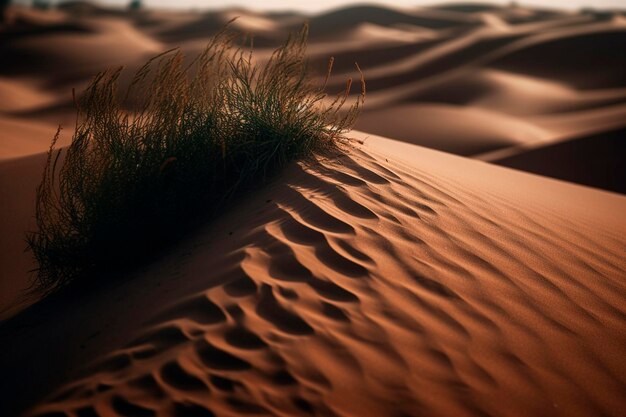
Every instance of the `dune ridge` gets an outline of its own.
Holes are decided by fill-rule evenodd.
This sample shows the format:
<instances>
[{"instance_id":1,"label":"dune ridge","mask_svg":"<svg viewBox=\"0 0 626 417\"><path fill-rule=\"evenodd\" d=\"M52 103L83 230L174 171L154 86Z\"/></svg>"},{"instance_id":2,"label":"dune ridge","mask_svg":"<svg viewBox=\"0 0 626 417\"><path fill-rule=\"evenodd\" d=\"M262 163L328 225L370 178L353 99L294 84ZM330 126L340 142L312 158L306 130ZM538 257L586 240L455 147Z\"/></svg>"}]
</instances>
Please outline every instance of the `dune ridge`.
<instances>
[{"instance_id":1,"label":"dune ridge","mask_svg":"<svg viewBox=\"0 0 626 417\"><path fill-rule=\"evenodd\" d=\"M626 269L623 252L626 221L614 211L626 208L626 198L495 167L371 136L360 149L307 166L296 165L246 204L166 260L100 296L96 306L84 305L86 316L108 304L108 317L82 319L100 321L101 332L90 337L80 324L65 339L79 338L93 357L80 360L59 353L59 362L40 372L53 373L55 367L72 369L71 381L59 389L47 388L53 394L25 415L110 415L121 416L254 415L449 415L618 416L623 407L625 337ZM145 306L125 324L112 320L115 310L131 304ZM41 325L19 332L16 340L32 338ZM586 200L563 217L561 209L580 199ZM99 345L112 336L118 344L108 351ZM528 193L509 190L513 182Z\"/></svg>"}]
</instances>

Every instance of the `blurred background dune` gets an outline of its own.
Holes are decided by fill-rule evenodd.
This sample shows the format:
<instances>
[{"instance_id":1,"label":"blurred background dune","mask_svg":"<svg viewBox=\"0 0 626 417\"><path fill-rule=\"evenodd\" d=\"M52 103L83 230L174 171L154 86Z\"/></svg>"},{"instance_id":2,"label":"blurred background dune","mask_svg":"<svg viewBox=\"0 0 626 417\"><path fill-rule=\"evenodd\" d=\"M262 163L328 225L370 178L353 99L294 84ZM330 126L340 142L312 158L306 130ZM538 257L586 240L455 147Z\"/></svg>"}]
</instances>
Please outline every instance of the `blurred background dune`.
<instances>
[{"instance_id":1,"label":"blurred background dune","mask_svg":"<svg viewBox=\"0 0 626 417\"><path fill-rule=\"evenodd\" d=\"M273 3L262 6L248 1L250 8L224 7L225 3L111 2L92 3L79 1L50 3L40 0L28 6L22 1L8 6L0 33L0 158L14 158L45 151L58 123L65 128L62 144L70 140L75 114L71 89L82 90L96 72L123 64L131 70L161 51L179 46L191 56L200 51L209 36L237 17L230 27L253 40L259 59L305 21L310 23L310 56L313 68L323 74L330 56L336 58L329 90L340 91L346 76L356 76L354 62L358 62L367 78L368 94L365 110L356 126L359 130L482 160L618 192L626 192L624 129L626 125L626 15L617 2L593 2L595 9L568 2L566 10L561 2L543 2L544 7L514 3L476 3L464 2L414 6L398 1L394 6L322 3L315 7L336 7L315 13L303 6L283 2L281 11L271 11ZM206 9L188 10L192 6L207 5Z\"/></svg>"}]
</instances>

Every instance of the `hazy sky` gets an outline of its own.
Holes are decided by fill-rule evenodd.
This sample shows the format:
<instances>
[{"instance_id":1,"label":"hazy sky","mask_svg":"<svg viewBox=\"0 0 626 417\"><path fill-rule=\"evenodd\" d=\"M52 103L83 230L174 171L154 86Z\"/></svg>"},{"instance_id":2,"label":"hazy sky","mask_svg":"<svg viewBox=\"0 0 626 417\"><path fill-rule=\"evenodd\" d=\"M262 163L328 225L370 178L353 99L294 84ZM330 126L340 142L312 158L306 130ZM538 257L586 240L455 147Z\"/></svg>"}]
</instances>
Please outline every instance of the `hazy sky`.
<instances>
[{"instance_id":1,"label":"hazy sky","mask_svg":"<svg viewBox=\"0 0 626 417\"><path fill-rule=\"evenodd\" d=\"M172 8L194 8L201 9L222 8L232 6L242 6L254 10L294 10L310 12L318 12L323 10L351 4L361 4L366 3L392 5L403 7L408 7L420 5L448 3L485 3L508 4L510 0L400 0L384 1L350 0L264 0L260 1L246 0L142 0L147 7ZM519 0L518 4L527 5L575 9L582 7L609 8L615 8L626 9L626 0ZM123 5L128 4L129 0L99 0L99 3L107 3L113 5ZM28 0L17 0L22 3Z\"/></svg>"}]
</instances>

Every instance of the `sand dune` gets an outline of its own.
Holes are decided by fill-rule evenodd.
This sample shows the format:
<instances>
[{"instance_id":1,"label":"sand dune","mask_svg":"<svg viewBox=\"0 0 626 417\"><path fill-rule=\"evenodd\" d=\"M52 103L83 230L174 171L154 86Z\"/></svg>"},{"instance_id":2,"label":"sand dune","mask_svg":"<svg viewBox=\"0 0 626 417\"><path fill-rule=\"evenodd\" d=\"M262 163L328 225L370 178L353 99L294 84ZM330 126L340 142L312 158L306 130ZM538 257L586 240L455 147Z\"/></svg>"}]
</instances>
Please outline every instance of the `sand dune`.
<instances>
[{"instance_id":1,"label":"sand dune","mask_svg":"<svg viewBox=\"0 0 626 417\"><path fill-rule=\"evenodd\" d=\"M507 114L518 115L547 115L594 109L610 106L617 103L622 103L626 101L626 89L604 89L585 91L577 91L562 83L503 71L483 70L467 81L483 83L485 90L476 100L469 103L475 106L505 110ZM457 88L464 88L460 84Z\"/></svg>"},{"instance_id":2,"label":"sand dune","mask_svg":"<svg viewBox=\"0 0 626 417\"><path fill-rule=\"evenodd\" d=\"M34 220L35 207L34 203L36 188L41 179L43 164L45 160L45 154L37 154L27 157L0 161L0 210L3 214L0 219L0 275L4 278L0 280L0 321L10 317L38 300L40 296L32 296L28 293L32 278L30 271L36 267L31 255L25 252L26 245L25 232L35 227Z\"/></svg>"},{"instance_id":3,"label":"sand dune","mask_svg":"<svg viewBox=\"0 0 626 417\"><path fill-rule=\"evenodd\" d=\"M353 6L321 14L310 19L311 35L314 40L318 37L324 37L328 38L338 31L348 32L364 22L374 23L385 26L408 25L432 29L444 29L461 25L466 26L472 23L472 19L465 16L459 16L452 14L438 13L433 10L426 9L413 11L397 10L390 7L370 6Z\"/></svg>"},{"instance_id":4,"label":"sand dune","mask_svg":"<svg viewBox=\"0 0 626 417\"><path fill-rule=\"evenodd\" d=\"M77 79L90 78L96 73L105 69L138 61L142 62L164 49L162 45L134 29L129 23L122 20L103 17L88 24L75 24L69 29L65 24L46 26L26 35L18 31L0 41L0 54L9 58L0 70L0 74L27 76L34 78L42 77L49 82L64 82L70 84L69 90Z\"/></svg>"},{"instance_id":5,"label":"sand dune","mask_svg":"<svg viewBox=\"0 0 626 417\"><path fill-rule=\"evenodd\" d=\"M433 104L429 105L416 104L410 105L391 106L369 114L357 122L358 128L375 134L391 133L396 139L462 155L477 155L491 150L511 147L524 143L544 142L549 136L548 132L529 123L496 112L469 107ZM408 119L413 122L409 125L404 122Z\"/></svg>"},{"instance_id":6,"label":"sand dune","mask_svg":"<svg viewBox=\"0 0 626 417\"><path fill-rule=\"evenodd\" d=\"M13 335L9 355L2 356L2 368L16 373L8 388L13 407L23 407L41 395L52 393L26 415L60 412L84 415L310 415L449 415L618 416L624 405L626 339L624 333L626 263L623 256L626 198L504 169L372 136L360 150L310 166L295 166L216 225L204 231L170 257L127 280L99 287L97 298L53 300L1 329ZM46 358L29 353L45 340L50 346Z\"/></svg>"},{"instance_id":7,"label":"sand dune","mask_svg":"<svg viewBox=\"0 0 626 417\"><path fill-rule=\"evenodd\" d=\"M209 13L199 17L195 16L188 21L184 21L173 27L167 27L156 34L159 38L168 42L179 42L196 38L205 39L220 30L232 19L237 18L235 22L232 23L232 27L245 33L255 33L255 38L275 35L278 28L276 22L262 16L256 16L242 12L232 11L233 12ZM279 39L274 39L275 44Z\"/></svg>"},{"instance_id":8,"label":"sand dune","mask_svg":"<svg viewBox=\"0 0 626 417\"><path fill-rule=\"evenodd\" d=\"M47 105L55 102L55 95L31 85L32 80L22 80L6 77L8 78L0 78L0 112L14 112Z\"/></svg>"},{"instance_id":9,"label":"sand dune","mask_svg":"<svg viewBox=\"0 0 626 417\"><path fill-rule=\"evenodd\" d=\"M520 149L507 149L484 154L480 158L487 161L512 168L516 168L535 173L626 194L626 178L622 173L626 172L626 165L622 157L624 150L624 137L626 137L626 127L610 131L543 143L527 144Z\"/></svg>"},{"instance_id":10,"label":"sand dune","mask_svg":"<svg viewBox=\"0 0 626 417\"><path fill-rule=\"evenodd\" d=\"M436 5L432 7L441 10L446 10L465 13L478 13L499 11L501 8L494 4L475 2L477 3L467 4L460 3L456 4L451 2L441 5Z\"/></svg>"},{"instance_id":11,"label":"sand dune","mask_svg":"<svg viewBox=\"0 0 626 417\"><path fill-rule=\"evenodd\" d=\"M6 103L0 106L0 123L12 132L17 123L70 127L74 112L69 94L72 87L82 88L95 72L121 63L133 67L158 51L180 46L190 54L200 51L208 37L236 16L231 28L254 37L255 46L265 48L276 44L305 20L310 20L311 40L309 49L314 68L324 73L329 55L335 56L335 73L329 84L332 91L341 91L346 76L356 77L354 62L359 62L368 82L368 101L358 129L484 160L486 152L501 151L509 155L529 149L521 144L559 141L610 132L625 126L626 85L623 70L626 60L618 51L624 50L626 20L621 14L596 11L568 12L515 6L505 7L483 4L454 4L406 9L369 5L342 8L307 17L293 13L267 15L235 8L205 13L142 10L131 14L76 1L50 13L15 7L15 24L7 28L0 42L0 51L10 64L0 68L0 95ZM458 121L457 126L438 126L431 117L433 108L444 109ZM54 134L42 135L37 127L24 129L25 142L36 143ZM483 115L490 114L495 123L485 124ZM40 153L48 144L30 148ZM391 116L395 123L380 123ZM457 135L461 128L469 135ZM511 130L501 127L511 122ZM25 155L24 150L10 155Z\"/></svg>"},{"instance_id":12,"label":"sand dune","mask_svg":"<svg viewBox=\"0 0 626 417\"><path fill-rule=\"evenodd\" d=\"M59 123L64 127L61 146L69 141L75 113L70 88L82 88L97 71L123 64L133 67L160 51L180 46L186 51L199 51L207 37L237 14L233 29L254 34L260 59L306 17L292 13L265 15L233 8L211 13L110 10L79 1L49 12L13 7L13 25L0 27L0 271L0 416L144 416L167 417L264 415L281 416L621 416L626 408L626 216L626 196L551 179L545 175L625 194L626 85L624 75L625 18L616 13L584 11L567 13L528 7L458 4L408 9L362 6L334 10L311 17L311 65L324 73L328 56L334 54L336 75L329 82L338 91L358 60L368 81L368 98L346 155L291 166L267 186L248 195L218 221L203 228L153 264L80 283L48 298L30 291L34 262L25 249L24 234L33 228L34 199L48 145ZM470 157L460 157L414 145L420 145Z\"/></svg>"},{"instance_id":13,"label":"sand dune","mask_svg":"<svg viewBox=\"0 0 626 417\"><path fill-rule=\"evenodd\" d=\"M611 135L625 124L624 101L624 57L617 52L625 38L622 25L613 21L597 21L587 16L567 16L538 22L518 24L514 27L498 26L488 19L484 28L448 39L431 40L424 50L409 57L364 68L368 78L369 95L366 115L358 123L360 129L463 155L473 155L492 162L496 160L479 156L486 150L502 150L503 154L524 153L532 143L533 154L540 155L545 148L537 145L552 141L578 143L576 139L585 136ZM599 177L614 178L624 175L617 167L622 166L624 153L624 145L607 138L612 147L599 146L594 154L600 169L607 170ZM598 180L596 173L584 180L588 160L579 151L567 158L572 170L582 174L555 176L618 191L615 180ZM463 111L464 118L449 112L450 117L436 118L427 110L435 104L471 108ZM538 170L537 163L525 165L526 158L520 157L515 167L552 176L558 169L552 169ZM477 107L493 112L491 123L483 123ZM547 153L539 158L543 164L552 164ZM457 134L462 129L469 134ZM613 154L601 153L600 148ZM610 159L612 163L601 162ZM452 124L443 122L454 120Z\"/></svg>"},{"instance_id":14,"label":"sand dune","mask_svg":"<svg viewBox=\"0 0 626 417\"><path fill-rule=\"evenodd\" d=\"M2 140L0 143L0 163L5 159L9 159L28 156L47 151L58 126L45 123L33 123L32 121L15 118L4 117L0 119L0 129ZM61 145L68 144L71 139L71 135L64 135Z\"/></svg>"},{"instance_id":15,"label":"sand dune","mask_svg":"<svg viewBox=\"0 0 626 417\"><path fill-rule=\"evenodd\" d=\"M622 67L625 58L615 51L625 50L626 44L626 25L618 24L606 24L605 23L554 34L539 35L511 46L509 50L503 50L495 55L502 55L491 61L490 65L498 68L511 70L535 76L559 80L582 89L625 87L626 83Z\"/></svg>"},{"instance_id":16,"label":"sand dune","mask_svg":"<svg viewBox=\"0 0 626 417\"><path fill-rule=\"evenodd\" d=\"M514 116L544 116L548 118L555 115L587 110L600 109L626 101L626 89L606 89L583 91L578 91L562 83L511 72L489 69L479 69L433 82L421 89L411 98L415 102L438 102L484 108Z\"/></svg>"}]
</instances>

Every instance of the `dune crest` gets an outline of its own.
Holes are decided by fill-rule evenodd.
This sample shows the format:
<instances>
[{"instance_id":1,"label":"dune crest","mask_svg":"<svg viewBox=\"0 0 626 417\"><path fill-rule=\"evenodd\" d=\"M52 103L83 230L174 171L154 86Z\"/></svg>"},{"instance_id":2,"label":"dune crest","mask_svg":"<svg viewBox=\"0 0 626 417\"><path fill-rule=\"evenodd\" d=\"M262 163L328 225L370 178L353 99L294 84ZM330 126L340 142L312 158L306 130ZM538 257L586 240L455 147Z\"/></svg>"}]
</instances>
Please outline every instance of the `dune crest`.
<instances>
[{"instance_id":1,"label":"dune crest","mask_svg":"<svg viewBox=\"0 0 626 417\"><path fill-rule=\"evenodd\" d=\"M476 416L489 415L579 416L616 415L624 408L624 380L626 265L623 255L626 224L621 217L603 214L626 207L626 198L543 179L418 148L408 157L404 144L373 137L359 150L309 166L295 165L272 185L170 259L140 274L133 282L143 295L126 295L125 284L99 298L102 304L117 297L146 306L125 324L116 323L85 343L97 345L115 331L119 342L116 348L93 355L92 365L73 363L74 379L26 415L60 412L66 415L156 416L221 415L357 415L361 416L440 415ZM594 199L562 217L558 208L574 204L579 198ZM153 305L165 294L160 286L168 287L167 304ZM530 190L526 194L509 190L508 183ZM119 301L108 304L110 317ZM159 287L141 283L160 282Z\"/></svg>"}]
</instances>

